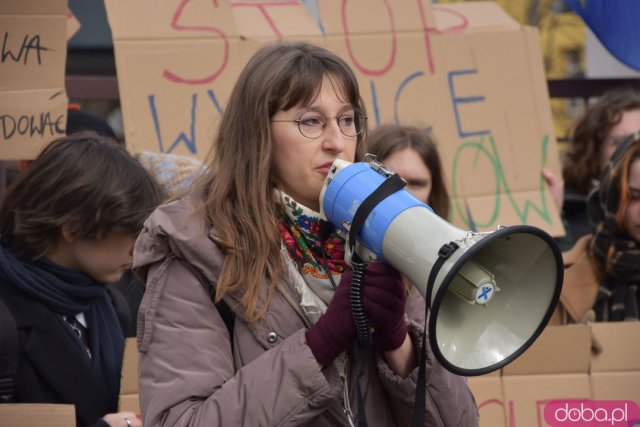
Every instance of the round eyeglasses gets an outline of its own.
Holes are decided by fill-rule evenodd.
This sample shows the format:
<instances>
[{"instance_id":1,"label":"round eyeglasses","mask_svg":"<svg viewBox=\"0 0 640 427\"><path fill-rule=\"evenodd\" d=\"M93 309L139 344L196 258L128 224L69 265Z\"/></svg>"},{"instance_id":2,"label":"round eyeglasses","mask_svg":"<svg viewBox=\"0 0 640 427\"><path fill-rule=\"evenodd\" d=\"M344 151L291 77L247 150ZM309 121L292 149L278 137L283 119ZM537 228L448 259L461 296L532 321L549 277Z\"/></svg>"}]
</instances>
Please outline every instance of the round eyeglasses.
<instances>
[{"instance_id":1,"label":"round eyeglasses","mask_svg":"<svg viewBox=\"0 0 640 427\"><path fill-rule=\"evenodd\" d=\"M311 139L315 139L321 136L325 131L329 119L335 119L342 134L348 137L354 137L362 133L365 127L367 117L358 109L354 109L346 112L338 116L332 117L327 117L320 113L312 111L303 113L298 120L270 120L273 122L293 122L297 123L300 133L305 137Z\"/></svg>"}]
</instances>

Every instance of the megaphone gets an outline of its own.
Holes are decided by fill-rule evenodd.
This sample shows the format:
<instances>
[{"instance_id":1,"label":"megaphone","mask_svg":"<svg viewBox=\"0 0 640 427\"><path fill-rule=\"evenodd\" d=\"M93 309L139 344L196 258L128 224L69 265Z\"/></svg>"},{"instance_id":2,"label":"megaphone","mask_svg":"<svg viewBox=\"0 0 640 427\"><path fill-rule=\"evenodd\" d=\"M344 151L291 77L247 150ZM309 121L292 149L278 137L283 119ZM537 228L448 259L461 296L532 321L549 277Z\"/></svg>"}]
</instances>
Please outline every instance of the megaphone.
<instances>
[{"instance_id":1,"label":"megaphone","mask_svg":"<svg viewBox=\"0 0 640 427\"><path fill-rule=\"evenodd\" d=\"M387 263L406 276L425 298L430 310L428 323L430 344L437 359L448 371L465 376L482 375L499 369L517 358L535 341L547 324L557 304L562 287L563 267L561 253L552 237L539 228L526 225L500 227L494 232L479 233L461 230L433 213L430 207L401 188L371 206L356 237L364 257ZM337 227L348 233L361 207L370 203L371 197L393 174L377 161L352 163L340 160L334 162L325 180L320 197L320 214Z\"/></svg>"}]
</instances>

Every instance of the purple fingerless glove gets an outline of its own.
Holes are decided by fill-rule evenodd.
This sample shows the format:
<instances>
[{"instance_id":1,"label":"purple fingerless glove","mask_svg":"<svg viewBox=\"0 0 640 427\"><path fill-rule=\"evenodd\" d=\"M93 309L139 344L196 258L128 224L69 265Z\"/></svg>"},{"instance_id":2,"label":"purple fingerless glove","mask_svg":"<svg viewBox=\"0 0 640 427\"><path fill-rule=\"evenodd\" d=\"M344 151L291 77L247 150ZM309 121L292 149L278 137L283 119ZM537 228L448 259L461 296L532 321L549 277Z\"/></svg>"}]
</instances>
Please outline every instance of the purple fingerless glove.
<instances>
[{"instance_id":1,"label":"purple fingerless glove","mask_svg":"<svg viewBox=\"0 0 640 427\"><path fill-rule=\"evenodd\" d=\"M399 272L391 267L381 263L370 263L367 267L365 272L363 289L365 310L370 323L374 328L373 340L377 349L382 352L392 351L400 347L406 338L407 332L407 325L405 319L405 309L407 293Z\"/></svg>"},{"instance_id":2,"label":"purple fingerless glove","mask_svg":"<svg viewBox=\"0 0 640 427\"><path fill-rule=\"evenodd\" d=\"M356 329L350 305L350 293L352 276L353 272L348 266L342 275L342 277L333 297L326 311L314 325L307 331L306 336L307 343L316 359L322 366L326 366L332 362L338 355L347 349L356 336Z\"/></svg>"}]
</instances>

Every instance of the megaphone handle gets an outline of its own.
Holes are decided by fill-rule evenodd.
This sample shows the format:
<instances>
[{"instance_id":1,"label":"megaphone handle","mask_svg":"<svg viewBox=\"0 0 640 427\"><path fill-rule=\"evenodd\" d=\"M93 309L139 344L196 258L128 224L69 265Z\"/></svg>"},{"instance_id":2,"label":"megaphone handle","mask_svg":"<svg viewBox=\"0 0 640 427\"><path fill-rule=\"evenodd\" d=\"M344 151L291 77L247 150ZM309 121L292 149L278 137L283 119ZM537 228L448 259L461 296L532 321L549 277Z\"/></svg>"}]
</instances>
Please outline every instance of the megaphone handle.
<instances>
[{"instance_id":1,"label":"megaphone handle","mask_svg":"<svg viewBox=\"0 0 640 427\"><path fill-rule=\"evenodd\" d=\"M358 343L365 346L369 345L371 341L371 333L367 316L364 307L364 302L363 289L365 269L366 265L362 261L358 255L354 252L351 258L351 263L353 271L350 293L350 299L353 318L356 325L358 339Z\"/></svg>"}]
</instances>

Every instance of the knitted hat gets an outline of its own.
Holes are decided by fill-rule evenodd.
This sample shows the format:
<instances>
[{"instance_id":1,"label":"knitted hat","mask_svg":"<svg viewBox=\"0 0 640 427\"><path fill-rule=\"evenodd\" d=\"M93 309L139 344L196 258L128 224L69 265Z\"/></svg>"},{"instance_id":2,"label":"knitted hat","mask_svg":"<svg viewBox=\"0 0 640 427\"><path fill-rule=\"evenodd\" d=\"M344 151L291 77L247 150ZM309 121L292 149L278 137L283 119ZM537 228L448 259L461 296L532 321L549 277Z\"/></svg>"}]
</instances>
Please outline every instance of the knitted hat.
<instances>
[{"instance_id":1,"label":"knitted hat","mask_svg":"<svg viewBox=\"0 0 640 427\"><path fill-rule=\"evenodd\" d=\"M169 197L173 197L178 196L189 188L193 180L203 166L201 161L192 157L172 154L143 151L134 155L134 156L156 179L159 184L163 186Z\"/></svg>"}]
</instances>

